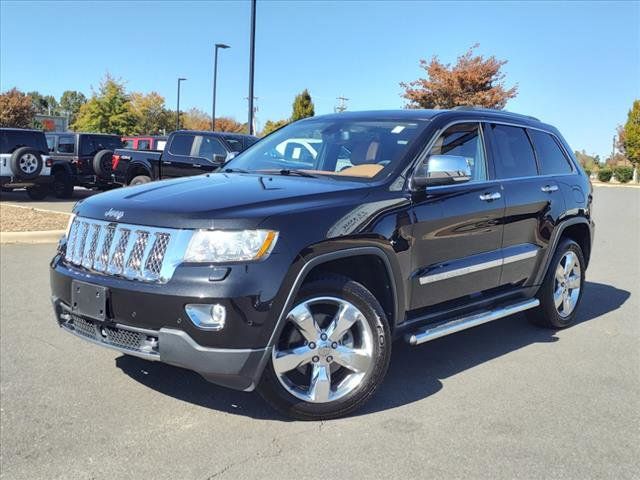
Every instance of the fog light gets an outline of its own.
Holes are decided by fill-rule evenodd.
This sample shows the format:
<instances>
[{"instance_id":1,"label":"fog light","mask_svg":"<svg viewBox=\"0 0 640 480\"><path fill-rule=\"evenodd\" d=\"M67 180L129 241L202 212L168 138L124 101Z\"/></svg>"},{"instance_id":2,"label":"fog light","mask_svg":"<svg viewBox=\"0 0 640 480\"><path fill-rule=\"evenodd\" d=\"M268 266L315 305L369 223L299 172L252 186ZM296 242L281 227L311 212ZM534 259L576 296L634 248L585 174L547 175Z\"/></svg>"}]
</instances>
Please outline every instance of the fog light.
<instances>
[{"instance_id":1,"label":"fog light","mask_svg":"<svg viewBox=\"0 0 640 480\"><path fill-rule=\"evenodd\" d=\"M187 304L185 310L193 324L200 328L210 330L217 331L224 328L226 317L226 310L224 306L217 304L212 305L208 304Z\"/></svg>"}]
</instances>

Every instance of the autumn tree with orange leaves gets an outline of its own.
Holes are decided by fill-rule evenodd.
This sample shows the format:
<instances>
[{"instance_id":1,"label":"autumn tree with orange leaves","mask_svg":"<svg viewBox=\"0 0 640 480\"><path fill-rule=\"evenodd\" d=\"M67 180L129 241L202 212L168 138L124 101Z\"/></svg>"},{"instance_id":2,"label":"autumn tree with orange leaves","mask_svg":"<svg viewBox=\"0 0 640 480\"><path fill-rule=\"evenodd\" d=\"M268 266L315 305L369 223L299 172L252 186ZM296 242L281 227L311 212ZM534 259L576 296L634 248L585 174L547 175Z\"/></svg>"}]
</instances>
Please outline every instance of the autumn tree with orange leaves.
<instances>
[{"instance_id":1,"label":"autumn tree with orange leaves","mask_svg":"<svg viewBox=\"0 0 640 480\"><path fill-rule=\"evenodd\" d=\"M401 82L400 86L406 90L402 95L408 101L406 108L444 109L459 106L476 106L497 109L503 109L509 99L514 98L517 94L517 85L507 89L504 82L505 74L500 70L508 61L496 59L494 55L486 58L481 55L475 55L474 51L479 45L475 44L463 55L457 58L456 65L444 64L434 55L430 61L420 60L420 66L426 71L426 77L407 83Z\"/></svg>"}]
</instances>

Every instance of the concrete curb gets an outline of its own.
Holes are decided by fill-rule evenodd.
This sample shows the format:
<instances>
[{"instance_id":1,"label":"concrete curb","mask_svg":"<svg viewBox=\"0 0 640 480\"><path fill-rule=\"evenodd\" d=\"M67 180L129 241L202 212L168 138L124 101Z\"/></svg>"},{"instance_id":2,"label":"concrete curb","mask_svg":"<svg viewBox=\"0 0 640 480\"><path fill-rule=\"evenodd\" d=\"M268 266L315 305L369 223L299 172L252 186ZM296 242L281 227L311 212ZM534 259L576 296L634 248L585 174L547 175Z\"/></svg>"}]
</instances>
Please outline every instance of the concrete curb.
<instances>
[{"instance_id":1,"label":"concrete curb","mask_svg":"<svg viewBox=\"0 0 640 480\"><path fill-rule=\"evenodd\" d=\"M640 188L640 184L621 184L597 182L592 182L593 187L600 187L619 188Z\"/></svg>"},{"instance_id":2,"label":"concrete curb","mask_svg":"<svg viewBox=\"0 0 640 480\"><path fill-rule=\"evenodd\" d=\"M37 211L45 213L52 213L66 215L71 217L72 213L59 211L56 210L44 209L30 206L20 205L12 203L4 202L4 205L19 208Z\"/></svg>"},{"instance_id":3,"label":"concrete curb","mask_svg":"<svg viewBox=\"0 0 640 480\"><path fill-rule=\"evenodd\" d=\"M0 244L34 244L57 243L65 233L65 230L51 230L49 231L38 231L16 232L0 232Z\"/></svg>"}]
</instances>

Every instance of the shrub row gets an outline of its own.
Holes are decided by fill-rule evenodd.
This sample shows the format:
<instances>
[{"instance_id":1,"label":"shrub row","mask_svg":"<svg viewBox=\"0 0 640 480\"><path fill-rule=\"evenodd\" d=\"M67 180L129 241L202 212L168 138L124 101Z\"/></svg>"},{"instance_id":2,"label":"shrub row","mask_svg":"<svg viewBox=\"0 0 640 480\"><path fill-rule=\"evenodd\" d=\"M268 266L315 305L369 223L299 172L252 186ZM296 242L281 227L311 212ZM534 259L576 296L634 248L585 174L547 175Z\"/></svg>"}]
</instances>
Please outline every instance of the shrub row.
<instances>
[{"instance_id":1,"label":"shrub row","mask_svg":"<svg viewBox=\"0 0 640 480\"><path fill-rule=\"evenodd\" d=\"M630 181L633 177L633 167L627 166L619 166L612 169L608 167L599 169L597 176L599 181L604 182L609 182L614 174L617 180L621 183L626 183Z\"/></svg>"}]
</instances>

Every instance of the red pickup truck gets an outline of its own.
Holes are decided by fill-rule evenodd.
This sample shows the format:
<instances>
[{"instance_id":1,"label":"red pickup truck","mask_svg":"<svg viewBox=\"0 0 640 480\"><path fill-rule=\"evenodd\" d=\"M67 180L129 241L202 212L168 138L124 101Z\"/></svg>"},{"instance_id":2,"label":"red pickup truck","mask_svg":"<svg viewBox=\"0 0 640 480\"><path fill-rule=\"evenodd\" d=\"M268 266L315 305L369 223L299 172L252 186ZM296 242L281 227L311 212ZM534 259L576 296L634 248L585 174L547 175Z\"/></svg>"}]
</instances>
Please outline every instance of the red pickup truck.
<instances>
[{"instance_id":1,"label":"red pickup truck","mask_svg":"<svg viewBox=\"0 0 640 480\"><path fill-rule=\"evenodd\" d=\"M121 138L124 145L124 148L134 150L148 150L163 151L167 141L167 136L126 136Z\"/></svg>"}]
</instances>

